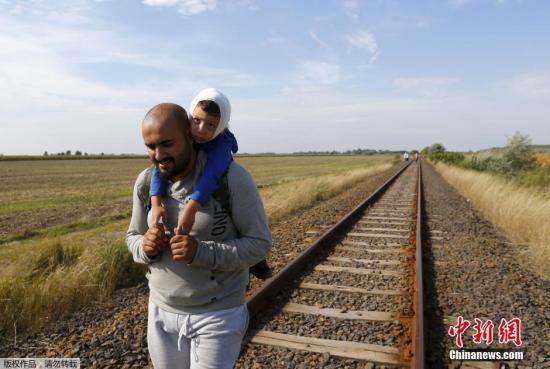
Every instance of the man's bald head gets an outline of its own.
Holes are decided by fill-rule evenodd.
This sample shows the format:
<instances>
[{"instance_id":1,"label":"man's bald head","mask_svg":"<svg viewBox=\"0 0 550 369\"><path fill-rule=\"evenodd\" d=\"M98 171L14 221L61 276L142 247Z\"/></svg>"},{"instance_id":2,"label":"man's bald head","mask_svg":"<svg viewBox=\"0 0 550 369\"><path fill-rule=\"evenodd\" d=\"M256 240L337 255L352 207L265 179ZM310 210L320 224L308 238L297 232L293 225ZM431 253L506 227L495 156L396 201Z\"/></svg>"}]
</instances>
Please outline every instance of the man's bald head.
<instances>
[{"instance_id":1,"label":"man's bald head","mask_svg":"<svg viewBox=\"0 0 550 369\"><path fill-rule=\"evenodd\" d=\"M148 111L143 120L142 127L142 134L144 142L147 148L148 155L152 161L159 169L162 176L173 180L184 177L194 167L196 154L190 132L190 125L186 111L181 106L171 103L162 103L157 105Z\"/></svg>"},{"instance_id":2,"label":"man's bald head","mask_svg":"<svg viewBox=\"0 0 550 369\"><path fill-rule=\"evenodd\" d=\"M183 107L173 103L161 103L150 109L146 114L143 120L142 126L144 129L146 125L154 125L177 124L182 131L184 132L188 130L190 125L187 113Z\"/></svg>"}]
</instances>

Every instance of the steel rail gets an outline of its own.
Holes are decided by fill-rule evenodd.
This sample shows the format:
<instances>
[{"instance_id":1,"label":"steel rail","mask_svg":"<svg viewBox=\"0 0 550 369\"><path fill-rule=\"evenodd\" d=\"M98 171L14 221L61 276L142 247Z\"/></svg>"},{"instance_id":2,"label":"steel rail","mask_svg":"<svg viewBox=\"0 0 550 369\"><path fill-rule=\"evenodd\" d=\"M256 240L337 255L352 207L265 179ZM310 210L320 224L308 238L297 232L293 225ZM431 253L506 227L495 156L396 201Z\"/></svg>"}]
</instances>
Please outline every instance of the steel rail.
<instances>
[{"instance_id":1,"label":"steel rail","mask_svg":"<svg viewBox=\"0 0 550 369\"><path fill-rule=\"evenodd\" d=\"M411 163L411 160L404 165L389 179L358 206L343 217L338 223L328 230L317 240L280 271L272 278L254 292L247 300L247 307L251 316L253 316L263 309L270 299L288 283L294 279L299 273L303 271L303 266L323 249L330 239L349 224L353 218L376 200L389 186Z\"/></svg>"},{"instance_id":2,"label":"steel rail","mask_svg":"<svg viewBox=\"0 0 550 369\"><path fill-rule=\"evenodd\" d=\"M422 196L423 192L421 163L420 159L417 161L418 167L417 197L416 212L416 230L415 271L413 308L415 315L412 326L413 336L411 369L424 369L425 348L424 343L423 284L422 251L422 246L423 202Z\"/></svg>"}]
</instances>

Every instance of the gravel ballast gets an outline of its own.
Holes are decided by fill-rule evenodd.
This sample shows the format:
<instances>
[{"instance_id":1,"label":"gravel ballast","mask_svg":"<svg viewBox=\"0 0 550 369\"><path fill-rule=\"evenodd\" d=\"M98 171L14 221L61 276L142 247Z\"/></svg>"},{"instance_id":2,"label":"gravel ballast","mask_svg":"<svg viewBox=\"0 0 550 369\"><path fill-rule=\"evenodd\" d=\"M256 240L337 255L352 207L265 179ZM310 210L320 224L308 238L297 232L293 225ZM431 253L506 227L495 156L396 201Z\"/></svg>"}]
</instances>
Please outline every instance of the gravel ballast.
<instances>
[{"instance_id":1,"label":"gravel ballast","mask_svg":"<svg viewBox=\"0 0 550 369\"><path fill-rule=\"evenodd\" d=\"M448 334L449 326L457 324L457 317L461 315L472 323L471 327L463 334L464 348L478 349L484 347L474 344L472 336L475 331L473 327L475 317L485 321L490 318L494 325L494 341L488 348L501 348L512 351L524 351L525 360L510 363L511 368L550 368L550 284L523 268L519 262L521 249L508 241L501 231L494 226L435 171L431 165L423 165L425 203L427 219L424 233L435 235L443 239L426 239L424 247L424 269L427 364L431 368L455 367L461 363L449 361L449 351L456 348L455 339ZM521 318L521 330L522 346L517 348L513 342L502 345L498 344L498 327L502 319L510 320L516 317Z\"/></svg>"}]
</instances>

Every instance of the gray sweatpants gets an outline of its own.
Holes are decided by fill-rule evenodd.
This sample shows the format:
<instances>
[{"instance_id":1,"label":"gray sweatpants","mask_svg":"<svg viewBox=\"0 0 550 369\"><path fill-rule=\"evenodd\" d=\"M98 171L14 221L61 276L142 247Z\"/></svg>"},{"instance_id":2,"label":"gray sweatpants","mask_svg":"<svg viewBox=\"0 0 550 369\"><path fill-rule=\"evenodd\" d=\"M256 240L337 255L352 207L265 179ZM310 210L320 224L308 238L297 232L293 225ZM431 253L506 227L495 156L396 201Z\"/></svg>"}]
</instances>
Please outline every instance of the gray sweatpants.
<instances>
[{"instance_id":1,"label":"gray sweatpants","mask_svg":"<svg viewBox=\"0 0 550 369\"><path fill-rule=\"evenodd\" d=\"M149 300L147 342L154 369L232 369L237 359L243 338L248 325L248 312L245 304L233 308L198 314L177 314L165 311Z\"/></svg>"}]
</instances>

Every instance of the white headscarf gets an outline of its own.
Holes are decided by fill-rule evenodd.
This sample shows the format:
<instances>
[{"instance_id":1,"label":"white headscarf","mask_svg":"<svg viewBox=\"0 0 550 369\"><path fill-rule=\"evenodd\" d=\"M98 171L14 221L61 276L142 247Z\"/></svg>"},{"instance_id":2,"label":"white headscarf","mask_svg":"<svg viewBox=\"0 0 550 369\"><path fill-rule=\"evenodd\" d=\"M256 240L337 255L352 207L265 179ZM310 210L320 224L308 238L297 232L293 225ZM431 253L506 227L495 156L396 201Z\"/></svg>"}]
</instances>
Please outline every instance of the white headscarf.
<instances>
[{"instance_id":1,"label":"white headscarf","mask_svg":"<svg viewBox=\"0 0 550 369\"><path fill-rule=\"evenodd\" d=\"M192 118L192 114L198 103L201 101L207 100L215 102L220 108L220 120L216 130L212 139L216 137L227 128L229 127L229 123L231 111L231 106L229 101L227 97L221 92L214 88L207 88L200 91L196 97L192 101L188 112L190 120Z\"/></svg>"}]
</instances>

